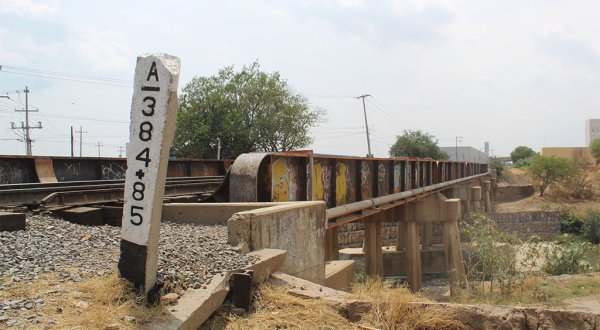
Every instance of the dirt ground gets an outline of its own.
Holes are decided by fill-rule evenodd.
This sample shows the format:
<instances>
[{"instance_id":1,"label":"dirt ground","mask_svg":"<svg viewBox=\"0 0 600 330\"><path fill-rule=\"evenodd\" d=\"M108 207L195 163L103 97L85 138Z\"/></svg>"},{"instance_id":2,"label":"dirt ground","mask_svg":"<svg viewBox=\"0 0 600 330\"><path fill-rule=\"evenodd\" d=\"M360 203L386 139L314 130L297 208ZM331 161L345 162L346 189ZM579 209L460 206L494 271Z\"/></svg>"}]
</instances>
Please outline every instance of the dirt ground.
<instances>
[{"instance_id":1,"label":"dirt ground","mask_svg":"<svg viewBox=\"0 0 600 330\"><path fill-rule=\"evenodd\" d=\"M514 202L504 203L498 203L496 206L496 212L514 212L525 211L548 210L555 210L565 206L570 208L575 212L579 214L583 214L589 209L600 210L600 203L597 199L593 200L575 200L562 198L554 195L552 184L543 197L539 197L539 191L536 189L534 196ZM504 169L503 174L499 179L499 186L520 185L535 184L527 170L520 168L509 168ZM590 172L589 178L593 183L592 188L596 193L600 193L600 166Z\"/></svg>"}]
</instances>

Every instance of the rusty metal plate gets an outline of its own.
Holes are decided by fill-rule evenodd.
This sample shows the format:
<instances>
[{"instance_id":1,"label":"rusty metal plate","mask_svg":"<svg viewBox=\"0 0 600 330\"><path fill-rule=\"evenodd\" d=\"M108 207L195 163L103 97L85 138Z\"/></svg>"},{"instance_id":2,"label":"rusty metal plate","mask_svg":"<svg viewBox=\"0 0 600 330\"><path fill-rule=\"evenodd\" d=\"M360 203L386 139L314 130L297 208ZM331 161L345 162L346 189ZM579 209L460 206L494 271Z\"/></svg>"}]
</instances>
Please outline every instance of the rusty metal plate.
<instances>
[{"instance_id":1,"label":"rusty metal plate","mask_svg":"<svg viewBox=\"0 0 600 330\"><path fill-rule=\"evenodd\" d=\"M229 188L230 194L230 202L254 202L258 201L258 177L261 164L269 157L269 153L253 153L240 155L232 165L230 169L230 184Z\"/></svg>"}]
</instances>

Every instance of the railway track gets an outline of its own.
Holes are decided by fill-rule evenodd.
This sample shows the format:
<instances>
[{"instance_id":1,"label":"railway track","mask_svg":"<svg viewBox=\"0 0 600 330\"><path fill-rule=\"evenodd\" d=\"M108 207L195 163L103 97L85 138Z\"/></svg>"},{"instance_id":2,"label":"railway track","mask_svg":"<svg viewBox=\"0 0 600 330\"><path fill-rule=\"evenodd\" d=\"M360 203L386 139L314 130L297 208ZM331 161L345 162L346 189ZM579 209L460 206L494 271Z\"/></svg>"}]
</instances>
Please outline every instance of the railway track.
<instances>
[{"instance_id":1,"label":"railway track","mask_svg":"<svg viewBox=\"0 0 600 330\"><path fill-rule=\"evenodd\" d=\"M96 180L92 181L75 181L52 183L33 183L0 185L0 206L18 206L41 207L71 206L123 201L124 180ZM165 197L187 195L193 195L204 196L209 195L223 183L224 176L206 176L204 177L183 177L167 178L165 188Z\"/></svg>"}]
</instances>

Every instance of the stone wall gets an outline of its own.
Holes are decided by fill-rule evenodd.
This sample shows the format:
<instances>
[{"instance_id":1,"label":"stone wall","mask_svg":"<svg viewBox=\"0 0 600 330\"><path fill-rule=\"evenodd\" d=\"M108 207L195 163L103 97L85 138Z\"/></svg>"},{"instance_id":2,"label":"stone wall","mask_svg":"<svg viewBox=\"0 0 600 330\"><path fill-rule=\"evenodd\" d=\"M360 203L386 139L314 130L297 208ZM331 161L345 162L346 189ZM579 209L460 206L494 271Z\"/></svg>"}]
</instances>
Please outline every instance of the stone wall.
<instances>
[{"instance_id":1,"label":"stone wall","mask_svg":"<svg viewBox=\"0 0 600 330\"><path fill-rule=\"evenodd\" d=\"M280 271L316 283L323 284L325 277L325 254L324 249L326 225L326 203L320 202L305 202L283 203L270 207L236 213L227 221L228 233L228 242L233 245L237 245L241 243L246 243L251 251L266 248L271 248L287 250L287 257Z\"/></svg>"},{"instance_id":2,"label":"stone wall","mask_svg":"<svg viewBox=\"0 0 600 330\"><path fill-rule=\"evenodd\" d=\"M523 199L532 196L534 193L534 189L532 185L521 185L517 186L497 186L495 193L495 202L511 202Z\"/></svg>"},{"instance_id":3,"label":"stone wall","mask_svg":"<svg viewBox=\"0 0 600 330\"><path fill-rule=\"evenodd\" d=\"M560 235L560 226L559 211L528 211L525 212L488 213L490 214L486 215L495 221L500 230L517 235L521 240L526 240L535 235L539 236L542 240L553 240L556 236Z\"/></svg>"},{"instance_id":4,"label":"stone wall","mask_svg":"<svg viewBox=\"0 0 600 330\"><path fill-rule=\"evenodd\" d=\"M537 235L543 240L552 240L558 235L560 235L560 223L558 211L529 211L525 212L489 213L486 215L496 222L500 230L517 235L521 239L526 240L533 235ZM338 243L341 248L361 247L363 242L364 225L361 221L356 223L350 223L340 227L338 234ZM388 223L384 222L382 225L382 238L384 246L394 246L396 243L397 232L396 223ZM442 226L438 223L433 223L432 230L432 244L442 244Z\"/></svg>"}]
</instances>

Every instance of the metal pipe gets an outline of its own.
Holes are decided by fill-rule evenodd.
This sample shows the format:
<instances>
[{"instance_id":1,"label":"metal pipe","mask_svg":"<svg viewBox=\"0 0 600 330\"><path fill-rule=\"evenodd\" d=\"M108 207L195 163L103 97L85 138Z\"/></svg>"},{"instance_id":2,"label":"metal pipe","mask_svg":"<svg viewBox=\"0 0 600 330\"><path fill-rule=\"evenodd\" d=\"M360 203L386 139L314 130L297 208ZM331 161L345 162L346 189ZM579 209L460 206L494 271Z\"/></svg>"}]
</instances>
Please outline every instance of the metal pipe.
<instances>
[{"instance_id":1,"label":"metal pipe","mask_svg":"<svg viewBox=\"0 0 600 330\"><path fill-rule=\"evenodd\" d=\"M443 188L489 175L491 172L485 173L449 181L407 191L374 198L353 203L339 206L325 210L328 221L329 220L360 211L366 209L389 203L428 192Z\"/></svg>"}]
</instances>

